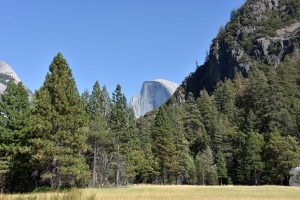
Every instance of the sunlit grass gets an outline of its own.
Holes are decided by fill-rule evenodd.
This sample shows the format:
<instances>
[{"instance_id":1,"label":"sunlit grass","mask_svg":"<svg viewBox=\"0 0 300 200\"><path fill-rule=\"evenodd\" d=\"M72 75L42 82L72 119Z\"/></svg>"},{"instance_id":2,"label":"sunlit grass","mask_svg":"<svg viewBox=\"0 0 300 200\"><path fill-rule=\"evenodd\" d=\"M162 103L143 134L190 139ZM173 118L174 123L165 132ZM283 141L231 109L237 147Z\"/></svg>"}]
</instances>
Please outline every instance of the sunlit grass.
<instances>
[{"instance_id":1,"label":"sunlit grass","mask_svg":"<svg viewBox=\"0 0 300 200\"><path fill-rule=\"evenodd\" d=\"M155 200L221 200L233 200L237 199L250 200L300 200L300 187L265 186L156 186L140 185L138 186L132 186L121 188L91 189L87 189L73 190L69 192L57 193L21 194L23 195L0 195L0 200Z\"/></svg>"}]
</instances>

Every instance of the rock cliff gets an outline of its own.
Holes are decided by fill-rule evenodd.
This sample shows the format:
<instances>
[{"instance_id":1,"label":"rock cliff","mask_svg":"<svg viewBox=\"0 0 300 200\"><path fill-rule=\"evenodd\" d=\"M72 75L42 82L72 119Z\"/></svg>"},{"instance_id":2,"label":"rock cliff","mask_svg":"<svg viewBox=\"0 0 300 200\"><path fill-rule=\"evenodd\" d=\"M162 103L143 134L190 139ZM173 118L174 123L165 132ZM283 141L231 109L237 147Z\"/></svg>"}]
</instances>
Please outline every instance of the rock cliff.
<instances>
[{"instance_id":1,"label":"rock cliff","mask_svg":"<svg viewBox=\"0 0 300 200\"><path fill-rule=\"evenodd\" d=\"M1 94L5 91L7 84L10 80L12 80L16 83L22 82L21 81L21 80L11 66L3 61L0 61L0 94ZM30 96L32 95L32 94L29 89L28 91Z\"/></svg>"},{"instance_id":2,"label":"rock cliff","mask_svg":"<svg viewBox=\"0 0 300 200\"><path fill-rule=\"evenodd\" d=\"M197 67L196 71L190 74L183 82L182 87L186 96L190 91L196 97L200 95L200 91L205 89L212 93L218 81L226 79L233 79L237 72L246 77L250 69L258 62L274 67L278 66L284 59L288 55L294 56L296 60L300 58L300 4L299 0L248 0L241 8L232 12L230 22L227 23L225 27L221 27L217 36L212 42L208 56L204 64Z\"/></svg>"},{"instance_id":3,"label":"rock cliff","mask_svg":"<svg viewBox=\"0 0 300 200\"><path fill-rule=\"evenodd\" d=\"M173 94L177 88L178 86L177 84L166 80L158 79L156 80L150 81L146 81L144 82L141 90L139 95L132 97L129 105L133 110L136 118L143 116L146 113L156 108L157 108L168 100Z\"/></svg>"}]
</instances>

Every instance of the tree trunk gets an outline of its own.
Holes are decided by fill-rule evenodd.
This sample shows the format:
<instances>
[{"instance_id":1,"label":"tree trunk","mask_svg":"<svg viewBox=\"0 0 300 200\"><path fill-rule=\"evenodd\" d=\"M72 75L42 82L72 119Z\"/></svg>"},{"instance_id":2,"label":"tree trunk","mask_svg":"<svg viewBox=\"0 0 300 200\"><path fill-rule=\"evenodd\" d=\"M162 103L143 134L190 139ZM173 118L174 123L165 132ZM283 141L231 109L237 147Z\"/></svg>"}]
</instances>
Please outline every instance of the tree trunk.
<instances>
[{"instance_id":1,"label":"tree trunk","mask_svg":"<svg viewBox=\"0 0 300 200\"><path fill-rule=\"evenodd\" d=\"M51 183L51 187L52 189L56 189L58 188L60 183L59 183L60 181L58 175L59 177L57 170L57 159L54 157L52 161L52 167L53 167L51 171L51 177L50 181Z\"/></svg>"},{"instance_id":2,"label":"tree trunk","mask_svg":"<svg viewBox=\"0 0 300 200\"><path fill-rule=\"evenodd\" d=\"M258 182L257 177L257 171L255 167L254 172L255 184L256 186Z\"/></svg>"},{"instance_id":3,"label":"tree trunk","mask_svg":"<svg viewBox=\"0 0 300 200\"><path fill-rule=\"evenodd\" d=\"M97 156L96 158L97 154L96 149L94 146L93 155L93 167L92 182L92 187L95 187L96 180L97 178L96 174L97 174L96 170L96 166Z\"/></svg>"}]
</instances>

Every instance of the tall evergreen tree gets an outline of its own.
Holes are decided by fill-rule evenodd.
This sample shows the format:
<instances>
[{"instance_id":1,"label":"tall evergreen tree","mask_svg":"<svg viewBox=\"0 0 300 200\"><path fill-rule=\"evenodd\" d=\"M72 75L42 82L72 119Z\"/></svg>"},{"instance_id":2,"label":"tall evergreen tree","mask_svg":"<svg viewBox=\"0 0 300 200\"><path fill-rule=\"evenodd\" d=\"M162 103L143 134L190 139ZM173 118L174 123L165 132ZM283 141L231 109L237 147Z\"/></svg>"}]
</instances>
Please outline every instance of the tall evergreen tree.
<instances>
[{"instance_id":1,"label":"tall evergreen tree","mask_svg":"<svg viewBox=\"0 0 300 200\"><path fill-rule=\"evenodd\" d=\"M238 179L239 177L241 183L246 184L254 185L258 185L260 180L260 176L263 170L264 164L262 160L262 150L264 146L264 140L263 136L259 134L254 132L249 132L251 133L248 133L244 147L242 151L242 157L240 169L238 176Z\"/></svg>"},{"instance_id":2,"label":"tall evergreen tree","mask_svg":"<svg viewBox=\"0 0 300 200\"><path fill-rule=\"evenodd\" d=\"M102 113L104 113L105 118L106 116L107 121L109 121L111 114L111 100L109 94L107 90L106 86L105 84L102 88Z\"/></svg>"},{"instance_id":3,"label":"tall evergreen tree","mask_svg":"<svg viewBox=\"0 0 300 200\"><path fill-rule=\"evenodd\" d=\"M197 156L196 157L195 162L197 178L197 183L203 185L215 185L217 182L217 169L214 163L213 156L211 149L208 146L203 152L199 152Z\"/></svg>"},{"instance_id":4,"label":"tall evergreen tree","mask_svg":"<svg viewBox=\"0 0 300 200\"><path fill-rule=\"evenodd\" d=\"M266 173L264 178L267 183L288 184L289 172L291 168L300 165L300 146L298 141L294 138L290 136L281 136L279 132L276 130L270 134L270 138L265 148L264 154L266 163Z\"/></svg>"},{"instance_id":5,"label":"tall evergreen tree","mask_svg":"<svg viewBox=\"0 0 300 200\"><path fill-rule=\"evenodd\" d=\"M204 124L202 122L201 114L193 97L191 93L187 99L186 103L182 106L183 111L181 112L183 113L182 122L186 139L187 139L189 147L193 156L197 155L199 151L203 151L209 144L210 142L210 138L207 134Z\"/></svg>"},{"instance_id":6,"label":"tall evergreen tree","mask_svg":"<svg viewBox=\"0 0 300 200\"><path fill-rule=\"evenodd\" d=\"M236 111L235 102L235 98L234 85L232 81L230 80L225 80L224 83L221 82L214 92L213 94L215 99L216 105L218 109L219 112L224 114L228 117L231 122L235 122Z\"/></svg>"},{"instance_id":7,"label":"tall evergreen tree","mask_svg":"<svg viewBox=\"0 0 300 200\"><path fill-rule=\"evenodd\" d=\"M159 174L157 167L157 163L155 159L152 151L152 147L151 128L152 124L149 120L144 118L140 118L137 122L138 135L137 135L141 152L141 156L140 156L136 171L137 171L136 178L135 182L140 183L153 183L158 176Z\"/></svg>"},{"instance_id":8,"label":"tall evergreen tree","mask_svg":"<svg viewBox=\"0 0 300 200\"><path fill-rule=\"evenodd\" d=\"M167 115L164 109L165 108L160 107L156 116L155 119L152 130L152 138L153 142L152 146L154 155L157 160L158 164L160 177L159 178L160 183L164 184L167 183L171 183L174 172L174 168L176 160L175 159L174 153L176 152L176 147L174 143L174 136L172 135L171 128L170 120Z\"/></svg>"},{"instance_id":9,"label":"tall evergreen tree","mask_svg":"<svg viewBox=\"0 0 300 200\"><path fill-rule=\"evenodd\" d=\"M175 109L175 104L169 112L170 118L171 118L172 132L174 136L175 144L175 168L176 184L189 183L193 183L194 164L193 159L191 156L188 142L186 138L184 133L184 129L182 121L182 116L183 114L181 106L176 107Z\"/></svg>"},{"instance_id":10,"label":"tall evergreen tree","mask_svg":"<svg viewBox=\"0 0 300 200\"><path fill-rule=\"evenodd\" d=\"M215 156L215 162L217 169L218 180L220 185L223 185L224 181L226 181L228 178L228 173L225 159L223 155L220 151L218 151Z\"/></svg>"},{"instance_id":11,"label":"tall evergreen tree","mask_svg":"<svg viewBox=\"0 0 300 200\"><path fill-rule=\"evenodd\" d=\"M105 135L108 130L107 123L103 110L102 106L103 102L103 97L101 89L99 84L97 80L93 86L93 90L92 93L88 99L90 100L87 102L89 118L88 143L91 147L91 149L88 154L89 156L89 160L88 158L92 171L92 178L90 184L94 188L98 182L98 178L99 166L100 162L99 161L99 157L101 153L101 149L105 151L102 146L103 142L103 135Z\"/></svg>"},{"instance_id":12,"label":"tall evergreen tree","mask_svg":"<svg viewBox=\"0 0 300 200\"><path fill-rule=\"evenodd\" d=\"M134 172L133 163L133 155L137 147L137 143L135 141L136 138L134 136L135 132L133 122L133 116L129 110L127 106L127 102L125 97L121 90L121 86L118 84L112 96L112 101L111 124L111 128L113 132L115 140L116 155L115 176L115 185L126 184L130 181L132 181L134 176L135 176Z\"/></svg>"},{"instance_id":13,"label":"tall evergreen tree","mask_svg":"<svg viewBox=\"0 0 300 200\"><path fill-rule=\"evenodd\" d=\"M6 91L1 95L0 108L1 112L0 117L0 125L1 129L0 138L0 174L2 181L2 187L7 186L6 190L24 192L33 189L34 185L34 181L31 173L33 172L31 162L31 149L30 142L31 136L29 132L31 111L28 96L28 92L22 83L15 84L13 81L9 81Z\"/></svg>"},{"instance_id":14,"label":"tall evergreen tree","mask_svg":"<svg viewBox=\"0 0 300 200\"><path fill-rule=\"evenodd\" d=\"M35 148L35 158L40 164L40 170L42 181L50 184L52 188L58 188L65 185L76 186L82 186L86 184L89 176L87 165L83 154L87 151L86 136L82 129L87 126L87 114L83 103L80 97L70 68L67 62L60 52L54 58L50 66L49 72L43 85L36 93L34 101L34 109L33 113L36 124L34 128L35 139L33 141Z\"/></svg>"},{"instance_id":15,"label":"tall evergreen tree","mask_svg":"<svg viewBox=\"0 0 300 200\"><path fill-rule=\"evenodd\" d=\"M216 131L217 117L217 110L211 98L206 90L202 90L204 91L201 91L201 95L197 100L197 104L201 114L203 123L205 126L205 128L213 143L214 141L214 135Z\"/></svg>"}]
</instances>

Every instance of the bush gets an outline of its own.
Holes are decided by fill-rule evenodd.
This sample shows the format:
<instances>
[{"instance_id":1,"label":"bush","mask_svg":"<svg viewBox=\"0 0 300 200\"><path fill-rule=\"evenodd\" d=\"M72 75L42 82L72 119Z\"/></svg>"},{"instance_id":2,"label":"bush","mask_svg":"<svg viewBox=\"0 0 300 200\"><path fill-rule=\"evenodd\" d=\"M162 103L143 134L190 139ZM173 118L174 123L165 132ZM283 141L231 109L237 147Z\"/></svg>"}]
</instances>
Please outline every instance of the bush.
<instances>
[{"instance_id":1,"label":"bush","mask_svg":"<svg viewBox=\"0 0 300 200\"><path fill-rule=\"evenodd\" d=\"M40 186L42 187L38 187L33 190L33 193L42 193L49 192L53 191L51 187L47 186Z\"/></svg>"}]
</instances>

